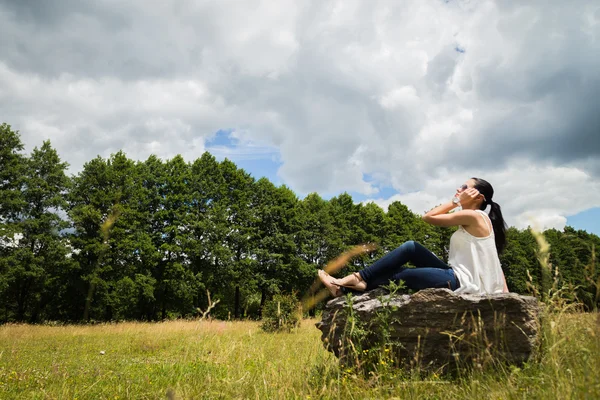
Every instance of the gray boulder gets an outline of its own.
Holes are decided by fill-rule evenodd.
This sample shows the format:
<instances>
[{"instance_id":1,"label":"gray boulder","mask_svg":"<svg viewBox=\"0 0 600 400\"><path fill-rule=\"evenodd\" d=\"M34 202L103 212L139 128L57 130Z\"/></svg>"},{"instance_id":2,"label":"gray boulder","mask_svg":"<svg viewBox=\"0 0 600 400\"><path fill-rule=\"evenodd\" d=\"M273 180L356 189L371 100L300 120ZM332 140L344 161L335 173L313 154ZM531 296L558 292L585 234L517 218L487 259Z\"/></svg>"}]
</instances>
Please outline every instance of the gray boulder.
<instances>
[{"instance_id":1,"label":"gray boulder","mask_svg":"<svg viewBox=\"0 0 600 400\"><path fill-rule=\"evenodd\" d=\"M322 316L322 321L315 325L322 331L322 340L326 348L337 356L344 365L355 363L372 349L379 350L385 347L397 364L411 368L434 369L442 371L452 370L459 366L472 366L481 367L499 362L519 365L529 360L539 347L540 314L541 306L536 298L510 293L483 296L458 294L446 289L426 289L411 295L403 294L391 294L383 289L377 289L351 298L350 305L346 297L339 297L328 302Z\"/></svg>"}]
</instances>

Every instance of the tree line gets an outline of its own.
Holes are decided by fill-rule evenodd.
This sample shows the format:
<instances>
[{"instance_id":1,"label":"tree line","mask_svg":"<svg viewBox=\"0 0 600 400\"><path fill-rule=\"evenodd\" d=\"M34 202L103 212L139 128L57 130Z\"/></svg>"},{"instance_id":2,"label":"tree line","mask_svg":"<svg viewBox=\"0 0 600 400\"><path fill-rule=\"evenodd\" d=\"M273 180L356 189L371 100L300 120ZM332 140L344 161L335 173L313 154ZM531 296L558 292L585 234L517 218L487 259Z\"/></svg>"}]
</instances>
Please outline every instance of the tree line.
<instances>
[{"instance_id":1,"label":"tree line","mask_svg":"<svg viewBox=\"0 0 600 400\"><path fill-rule=\"evenodd\" d=\"M446 260L452 229L430 226L400 202L393 202L386 212L373 203L356 204L347 192L326 201L315 192L300 200L287 186L276 186L266 178L256 179L229 160L219 162L208 151L191 163L178 156L164 161L153 155L144 161L131 160L121 151L107 158L97 157L85 163L81 172L69 178L66 173L68 166L47 140L26 156L19 133L3 123L0 127L0 322L151 320L194 316L207 306L209 293L213 301L220 300L210 315L220 318L258 318L264 302L276 294L295 293L298 297L308 294L318 269L353 245L370 242L378 244L378 251L355 258L340 273L359 270L408 239L418 241ZM598 236L568 227L564 231L550 230L543 233L551 245L551 263L558 279L589 309L598 305L597 283L599 275L594 254L600 243ZM510 291L524 294L543 288L543 275L537 260L535 239L530 230L508 229L508 246L501 258Z\"/></svg>"}]
</instances>

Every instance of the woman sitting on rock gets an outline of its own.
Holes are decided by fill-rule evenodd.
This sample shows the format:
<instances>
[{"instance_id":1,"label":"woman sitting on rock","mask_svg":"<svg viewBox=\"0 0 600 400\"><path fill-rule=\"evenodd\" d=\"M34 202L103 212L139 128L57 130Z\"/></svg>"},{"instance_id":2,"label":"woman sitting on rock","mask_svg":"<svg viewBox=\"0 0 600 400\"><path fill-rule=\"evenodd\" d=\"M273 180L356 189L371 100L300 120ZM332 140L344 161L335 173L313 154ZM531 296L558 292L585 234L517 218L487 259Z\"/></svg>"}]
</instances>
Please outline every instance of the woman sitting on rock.
<instances>
[{"instance_id":1,"label":"woman sitting on rock","mask_svg":"<svg viewBox=\"0 0 600 400\"><path fill-rule=\"evenodd\" d=\"M318 276L334 297L340 296L345 292L344 288L355 291L367 291L393 282L403 281L408 289L417 290L428 288L448 288L456 292L474 294L488 294L508 292L498 255L502 252L506 244L505 225L499 205L492 200L494 192L492 186L484 179L472 178L458 188L452 200L433 209L423 216L423 220L433 225L446 227L453 226L459 227L450 240L448 265L423 246L413 241L409 241L383 256L369 267L340 279L336 279L321 269ZM410 261L416 268L408 268L404 265ZM489 204L490 208L489 216L484 211ZM462 209L448 213L458 207Z\"/></svg>"}]
</instances>

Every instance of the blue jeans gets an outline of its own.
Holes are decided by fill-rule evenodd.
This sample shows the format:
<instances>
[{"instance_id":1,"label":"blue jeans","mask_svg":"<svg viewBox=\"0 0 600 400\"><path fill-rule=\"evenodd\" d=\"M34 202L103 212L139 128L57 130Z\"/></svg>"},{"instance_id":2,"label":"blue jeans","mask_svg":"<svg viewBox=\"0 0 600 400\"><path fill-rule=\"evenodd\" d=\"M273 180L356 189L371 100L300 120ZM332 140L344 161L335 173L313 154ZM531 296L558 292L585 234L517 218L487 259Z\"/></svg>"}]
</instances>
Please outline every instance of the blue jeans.
<instances>
[{"instance_id":1,"label":"blue jeans","mask_svg":"<svg viewBox=\"0 0 600 400\"><path fill-rule=\"evenodd\" d=\"M418 290L429 288L448 288L455 291L460 285L451 267L445 263L425 247L414 241L408 241L385 255L370 266L360 271L360 275L367 284L367 291L383 285L387 285L391 281L396 282L402 280L410 290ZM404 266L409 261L417 268L408 268Z\"/></svg>"}]
</instances>

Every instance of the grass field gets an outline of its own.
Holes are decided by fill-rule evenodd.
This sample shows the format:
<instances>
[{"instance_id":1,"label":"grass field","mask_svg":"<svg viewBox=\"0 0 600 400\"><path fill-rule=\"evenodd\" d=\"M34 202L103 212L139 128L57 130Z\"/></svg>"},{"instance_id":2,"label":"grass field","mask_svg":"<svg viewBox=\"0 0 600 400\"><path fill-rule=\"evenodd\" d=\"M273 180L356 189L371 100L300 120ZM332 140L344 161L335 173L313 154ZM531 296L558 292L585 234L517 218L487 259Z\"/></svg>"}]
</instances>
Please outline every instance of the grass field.
<instances>
[{"instance_id":1,"label":"grass field","mask_svg":"<svg viewBox=\"0 0 600 400\"><path fill-rule=\"evenodd\" d=\"M257 322L179 321L160 323L126 323L89 326L44 326L10 325L0 327L0 399L135 399L242 398L272 399L285 398L315 399L319 398L346 399L360 398L445 399L459 398L480 399L541 399L600 398L600 317L596 314L553 314L544 331L547 350L540 362L519 368L508 368L485 373L471 372L453 380L433 375L419 376L397 372L384 365L373 375L366 377L339 368L334 357L323 349L314 320L305 320L297 330L291 333L268 334L261 331Z\"/></svg>"}]
</instances>

